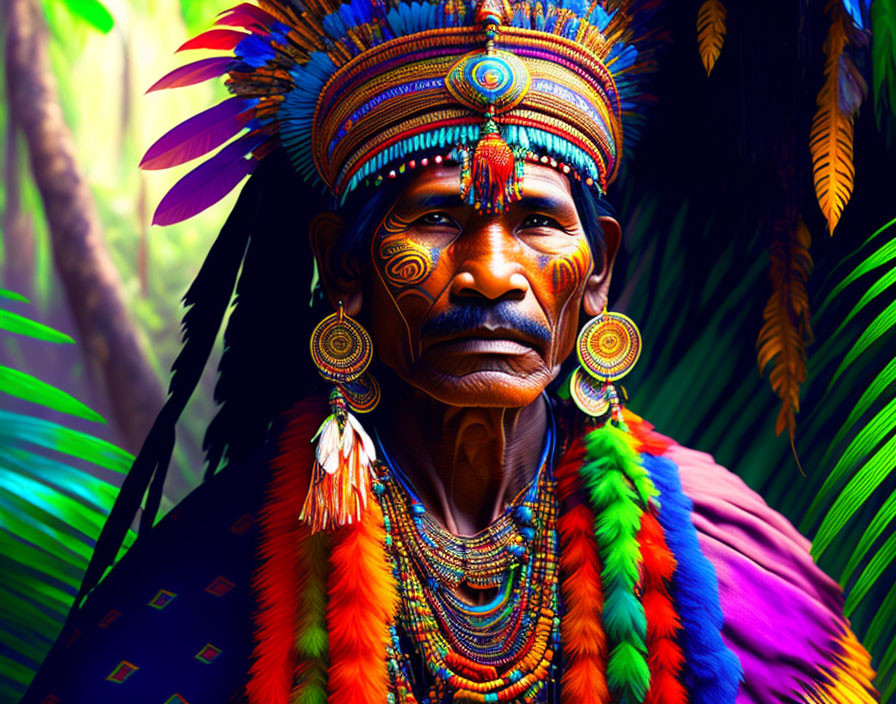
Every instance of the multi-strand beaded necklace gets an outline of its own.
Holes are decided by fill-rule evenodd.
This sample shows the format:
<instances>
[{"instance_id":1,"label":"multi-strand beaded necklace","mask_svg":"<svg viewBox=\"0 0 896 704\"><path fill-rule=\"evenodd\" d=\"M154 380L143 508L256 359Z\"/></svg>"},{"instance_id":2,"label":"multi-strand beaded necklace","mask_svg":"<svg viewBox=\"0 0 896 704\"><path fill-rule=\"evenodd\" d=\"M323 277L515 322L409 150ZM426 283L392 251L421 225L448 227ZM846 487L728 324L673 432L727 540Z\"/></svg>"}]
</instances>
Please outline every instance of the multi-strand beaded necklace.
<instances>
[{"instance_id":1,"label":"multi-strand beaded necklace","mask_svg":"<svg viewBox=\"0 0 896 704\"><path fill-rule=\"evenodd\" d=\"M493 524L474 536L455 536L442 527L425 509L404 475L381 447L375 493L383 510L387 546L400 596L400 604L387 653L392 702L431 704L454 701L475 702L521 702L526 704L548 701L559 642L558 564L556 523L559 510L552 468L553 434L550 430L536 475ZM458 592L463 588L492 591L494 595L484 605L472 606Z\"/></svg>"},{"instance_id":2,"label":"multi-strand beaded necklace","mask_svg":"<svg viewBox=\"0 0 896 704\"><path fill-rule=\"evenodd\" d=\"M714 569L702 553L690 518L691 500L682 492L676 465L662 456L671 443L629 412L625 427L568 428L554 467L551 430L536 476L489 529L471 538L451 536L428 516L400 471L383 452L370 486L373 492L362 520L319 534L296 522L296 498L310 482L314 453L308 441L319 424L321 402L313 399L295 407L274 462L270 496L262 517L261 564L257 573L256 641L247 693L249 702L391 704L444 704L448 702L678 704L734 703L740 680L740 664L721 637L722 615ZM495 590L488 604L474 607L462 594L475 588Z\"/></svg>"}]
</instances>

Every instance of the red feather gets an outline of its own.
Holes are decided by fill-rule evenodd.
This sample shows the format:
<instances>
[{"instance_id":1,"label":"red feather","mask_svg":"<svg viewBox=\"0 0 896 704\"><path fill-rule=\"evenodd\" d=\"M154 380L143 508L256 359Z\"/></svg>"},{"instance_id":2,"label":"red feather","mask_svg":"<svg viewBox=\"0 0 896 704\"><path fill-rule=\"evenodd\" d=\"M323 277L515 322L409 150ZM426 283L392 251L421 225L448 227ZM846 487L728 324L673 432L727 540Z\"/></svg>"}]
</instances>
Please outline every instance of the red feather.
<instances>
[{"instance_id":1,"label":"red feather","mask_svg":"<svg viewBox=\"0 0 896 704\"><path fill-rule=\"evenodd\" d=\"M557 481L558 498L563 501L580 489L581 485L578 472L584 460L586 450L581 437L577 437L567 450L555 470L554 474Z\"/></svg>"},{"instance_id":2,"label":"red feather","mask_svg":"<svg viewBox=\"0 0 896 704\"><path fill-rule=\"evenodd\" d=\"M228 29L211 29L196 36L186 42L177 49L177 51L196 50L203 49L232 51L242 40L250 35L246 33Z\"/></svg>"},{"instance_id":3,"label":"red feather","mask_svg":"<svg viewBox=\"0 0 896 704\"><path fill-rule=\"evenodd\" d=\"M242 27L248 29L257 29L263 32L274 25L278 20L274 16L257 6L247 3L241 3L241 4L222 12L214 24L218 25Z\"/></svg>"},{"instance_id":4,"label":"red feather","mask_svg":"<svg viewBox=\"0 0 896 704\"><path fill-rule=\"evenodd\" d=\"M566 703L600 704L611 701L605 675L607 652L602 620L603 599L597 543L594 536L594 516L585 502L575 503L576 495L582 491L579 469L583 463L586 450L581 437L576 437L554 472L558 483L558 496L567 506L557 523L561 544L560 552L561 590L566 607L561 617L561 634L567 660L562 679L562 700Z\"/></svg>"},{"instance_id":5,"label":"red feather","mask_svg":"<svg viewBox=\"0 0 896 704\"><path fill-rule=\"evenodd\" d=\"M666 543L661 525L652 511L647 511L643 514L639 538L643 562L643 593L642 602L647 620L647 638L648 664L650 671L650 685L643 704L687 704L688 698L686 691L678 679L684 659L676 637L682 627L666 585L675 573L676 561Z\"/></svg>"},{"instance_id":6,"label":"red feather","mask_svg":"<svg viewBox=\"0 0 896 704\"><path fill-rule=\"evenodd\" d=\"M677 444L674 440L655 431L653 425L643 419L628 409L623 407L623 414L624 420L637 444L637 451L657 456L663 455L671 447Z\"/></svg>"},{"instance_id":7,"label":"red feather","mask_svg":"<svg viewBox=\"0 0 896 704\"><path fill-rule=\"evenodd\" d=\"M387 700L388 680L386 665L386 650L390 638L389 629L398 605L398 595L385 549L385 535L382 512L377 501L370 497L366 516L362 521L336 529L332 534L328 586L327 621L329 637L328 701L334 704L381 704Z\"/></svg>"},{"instance_id":8,"label":"red feather","mask_svg":"<svg viewBox=\"0 0 896 704\"><path fill-rule=\"evenodd\" d=\"M259 606L255 619L255 642L247 692L249 704L288 704L296 664L295 626L298 616L298 599L306 574L300 568L300 558L310 533L297 522L299 499L307 490L313 458L313 449L310 440L327 409L318 401L307 400L298 404L289 412L287 428L280 439L278 456L271 463L272 477L269 489L269 497L261 515L260 566L254 575L253 584Z\"/></svg>"}]
</instances>

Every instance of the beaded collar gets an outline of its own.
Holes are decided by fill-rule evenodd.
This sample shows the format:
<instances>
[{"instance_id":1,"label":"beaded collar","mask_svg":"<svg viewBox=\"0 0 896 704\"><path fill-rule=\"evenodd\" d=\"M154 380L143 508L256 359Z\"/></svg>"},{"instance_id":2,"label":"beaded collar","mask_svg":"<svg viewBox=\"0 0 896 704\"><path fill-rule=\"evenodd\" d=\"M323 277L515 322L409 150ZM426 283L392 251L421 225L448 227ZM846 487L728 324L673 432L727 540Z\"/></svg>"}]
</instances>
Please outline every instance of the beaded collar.
<instances>
[{"instance_id":1,"label":"beaded collar","mask_svg":"<svg viewBox=\"0 0 896 704\"><path fill-rule=\"evenodd\" d=\"M391 644L387 650L391 690L396 702L472 701L477 702L546 702L555 667L554 656L559 647L559 605L556 519L559 511L552 468L556 432L552 416L536 475L489 527L472 536L455 536L438 524L426 511L407 477L380 444L378 475L373 487L383 511L386 543L401 599L397 617L391 628ZM474 607L457 593L462 584L475 589L494 589L494 595L484 604Z\"/></svg>"}]
</instances>

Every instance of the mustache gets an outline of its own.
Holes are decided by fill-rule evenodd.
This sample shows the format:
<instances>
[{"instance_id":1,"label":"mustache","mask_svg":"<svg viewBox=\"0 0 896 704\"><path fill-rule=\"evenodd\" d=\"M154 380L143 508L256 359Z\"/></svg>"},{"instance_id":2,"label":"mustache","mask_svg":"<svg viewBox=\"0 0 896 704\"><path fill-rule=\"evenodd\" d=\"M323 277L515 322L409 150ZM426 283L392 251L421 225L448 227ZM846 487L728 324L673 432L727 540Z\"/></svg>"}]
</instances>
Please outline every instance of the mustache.
<instances>
[{"instance_id":1,"label":"mustache","mask_svg":"<svg viewBox=\"0 0 896 704\"><path fill-rule=\"evenodd\" d=\"M461 336L466 333L473 333L484 328L512 331L543 343L549 343L551 339L551 332L545 325L521 313L513 301L502 301L495 304L472 303L450 308L424 324L421 330L421 336L425 338L431 336L438 337Z\"/></svg>"}]
</instances>

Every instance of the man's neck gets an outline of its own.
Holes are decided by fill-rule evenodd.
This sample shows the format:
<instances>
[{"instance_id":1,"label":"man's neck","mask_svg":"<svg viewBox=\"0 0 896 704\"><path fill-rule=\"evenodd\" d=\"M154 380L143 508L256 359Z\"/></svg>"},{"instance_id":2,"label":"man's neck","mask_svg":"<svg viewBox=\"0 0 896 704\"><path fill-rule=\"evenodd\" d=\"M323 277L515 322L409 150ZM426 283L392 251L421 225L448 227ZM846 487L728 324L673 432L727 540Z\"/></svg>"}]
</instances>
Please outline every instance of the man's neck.
<instances>
[{"instance_id":1,"label":"man's neck","mask_svg":"<svg viewBox=\"0 0 896 704\"><path fill-rule=\"evenodd\" d=\"M534 475L541 455L548 419L546 403L540 398L523 408L479 408L446 406L419 392L404 387L409 393L394 394L382 413L390 422L379 430L387 451L411 482L417 494L431 515L455 535L471 535L481 531L497 518Z\"/></svg>"}]
</instances>

